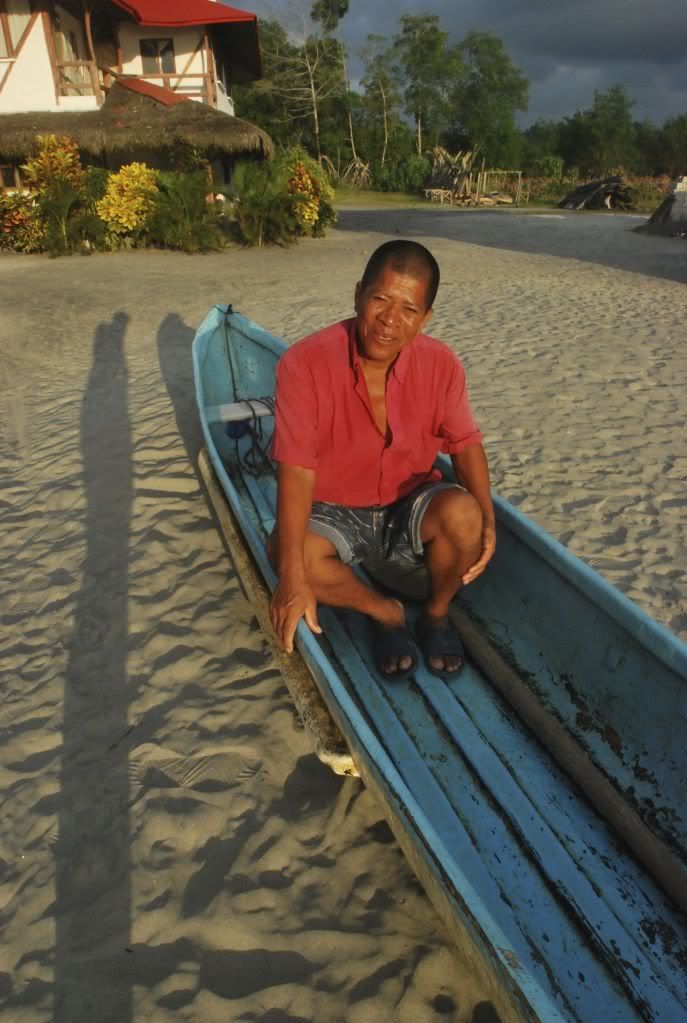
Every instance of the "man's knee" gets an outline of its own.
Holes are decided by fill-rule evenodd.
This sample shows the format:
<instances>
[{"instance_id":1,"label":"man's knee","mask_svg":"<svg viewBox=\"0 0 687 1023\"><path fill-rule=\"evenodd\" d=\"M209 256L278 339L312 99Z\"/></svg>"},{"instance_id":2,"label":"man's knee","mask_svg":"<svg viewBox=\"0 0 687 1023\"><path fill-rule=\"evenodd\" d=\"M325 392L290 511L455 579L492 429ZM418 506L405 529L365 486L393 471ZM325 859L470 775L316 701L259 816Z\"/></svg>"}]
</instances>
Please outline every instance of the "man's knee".
<instances>
[{"instance_id":1,"label":"man's knee","mask_svg":"<svg viewBox=\"0 0 687 1023\"><path fill-rule=\"evenodd\" d=\"M318 534L308 530L305 537L304 546L304 565L308 575L325 558L338 556L334 545ZM277 571L279 558L278 554L279 542L276 526L266 541L266 554L272 568Z\"/></svg>"},{"instance_id":2,"label":"man's knee","mask_svg":"<svg viewBox=\"0 0 687 1023\"><path fill-rule=\"evenodd\" d=\"M440 535L444 536L462 545L475 543L480 539L483 525L483 516L479 504L473 496L461 490L453 489L440 492L432 501L423 519L421 533L423 542L428 542Z\"/></svg>"},{"instance_id":3,"label":"man's knee","mask_svg":"<svg viewBox=\"0 0 687 1023\"><path fill-rule=\"evenodd\" d=\"M327 559L337 559L338 555L334 544L319 534L309 530L306 533L304 548L304 561L306 570L306 574L310 575L318 570Z\"/></svg>"}]
</instances>

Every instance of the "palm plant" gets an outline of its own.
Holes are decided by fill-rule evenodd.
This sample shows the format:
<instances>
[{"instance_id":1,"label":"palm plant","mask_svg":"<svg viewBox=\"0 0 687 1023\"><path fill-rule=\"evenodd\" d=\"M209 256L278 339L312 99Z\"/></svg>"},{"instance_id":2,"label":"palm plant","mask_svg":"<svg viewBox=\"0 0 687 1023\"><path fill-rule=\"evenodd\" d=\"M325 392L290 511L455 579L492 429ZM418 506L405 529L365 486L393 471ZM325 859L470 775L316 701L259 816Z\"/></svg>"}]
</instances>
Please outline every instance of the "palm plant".
<instances>
[{"instance_id":1,"label":"palm plant","mask_svg":"<svg viewBox=\"0 0 687 1023\"><path fill-rule=\"evenodd\" d=\"M159 177L159 191L151 223L149 236L152 241L167 247L191 253L221 248L224 241L214 203L208 203L208 177L204 171L189 174L171 173L161 173Z\"/></svg>"},{"instance_id":2,"label":"palm plant","mask_svg":"<svg viewBox=\"0 0 687 1023\"><path fill-rule=\"evenodd\" d=\"M268 243L287 244L295 239L299 229L293 202L288 190L287 172L281 165L267 163L261 164L246 160L238 165L234 173L233 187L237 200L236 209L237 225L240 238L245 244L262 246Z\"/></svg>"}]
</instances>

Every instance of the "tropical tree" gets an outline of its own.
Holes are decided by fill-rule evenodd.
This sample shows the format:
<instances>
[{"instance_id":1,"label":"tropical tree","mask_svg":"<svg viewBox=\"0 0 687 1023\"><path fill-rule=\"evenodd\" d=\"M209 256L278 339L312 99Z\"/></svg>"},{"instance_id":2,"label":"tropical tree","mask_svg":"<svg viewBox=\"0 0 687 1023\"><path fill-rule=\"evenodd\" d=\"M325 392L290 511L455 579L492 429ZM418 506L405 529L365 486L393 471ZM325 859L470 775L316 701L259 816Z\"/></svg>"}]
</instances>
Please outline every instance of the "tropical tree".
<instances>
[{"instance_id":1,"label":"tropical tree","mask_svg":"<svg viewBox=\"0 0 687 1023\"><path fill-rule=\"evenodd\" d=\"M369 120L373 135L377 134L376 128L381 128L381 153L379 160L382 169L385 164L389 147L390 135L397 123L400 98L398 81L394 73L393 60L393 53L388 47L386 39L382 36L370 34L367 38L367 46L360 51L365 67L361 82L364 89Z\"/></svg>"},{"instance_id":2,"label":"tropical tree","mask_svg":"<svg viewBox=\"0 0 687 1023\"><path fill-rule=\"evenodd\" d=\"M569 166L578 166L585 174L604 175L617 170L634 166L637 158L632 111L634 101L629 98L623 86L615 85L605 92L595 89L593 107L584 111L576 111L572 117L564 119L560 133L560 154Z\"/></svg>"},{"instance_id":3,"label":"tropical tree","mask_svg":"<svg viewBox=\"0 0 687 1023\"><path fill-rule=\"evenodd\" d=\"M520 138L515 122L515 112L527 110L529 91L529 82L511 60L501 40L490 33L473 31L457 46L454 54L453 67L458 70L450 94L452 125L446 139L454 149L479 149L490 166L508 165L519 162Z\"/></svg>"},{"instance_id":4,"label":"tropical tree","mask_svg":"<svg viewBox=\"0 0 687 1023\"><path fill-rule=\"evenodd\" d=\"M400 17L400 29L393 41L399 76L404 83L403 99L406 112L413 118L416 128L416 146L418 155L422 156L424 148L437 142L446 118L447 107L446 84L455 72L455 63L447 48L448 34L440 28L438 16L429 14L406 15Z\"/></svg>"},{"instance_id":5,"label":"tropical tree","mask_svg":"<svg viewBox=\"0 0 687 1023\"><path fill-rule=\"evenodd\" d=\"M233 95L238 116L257 124L269 134L275 144L284 148L292 143L294 138L299 141L309 130L307 111L295 110L282 88L284 81L288 79L291 66L298 56L298 47L290 40L284 27L277 20L261 19L259 24L261 49L263 61L263 77L258 81L233 87Z\"/></svg>"},{"instance_id":6,"label":"tropical tree","mask_svg":"<svg viewBox=\"0 0 687 1023\"><path fill-rule=\"evenodd\" d=\"M315 0L311 9L311 18L314 23L319 23L325 35L333 36L349 8L349 0ZM346 54L342 38L339 36L338 41L342 79L349 133L349 138L353 159L357 158L351 106L350 86L346 61Z\"/></svg>"},{"instance_id":7,"label":"tropical tree","mask_svg":"<svg viewBox=\"0 0 687 1023\"><path fill-rule=\"evenodd\" d=\"M660 130L659 145L663 172L675 177L679 174L687 174L687 112L666 121Z\"/></svg>"},{"instance_id":8,"label":"tropical tree","mask_svg":"<svg viewBox=\"0 0 687 1023\"><path fill-rule=\"evenodd\" d=\"M594 101L590 116L592 128L592 149L590 155L590 163L592 171L603 174L613 170L631 166L636 158L632 111L635 101L630 99L622 85L615 85L605 92L596 89L594 96Z\"/></svg>"}]
</instances>

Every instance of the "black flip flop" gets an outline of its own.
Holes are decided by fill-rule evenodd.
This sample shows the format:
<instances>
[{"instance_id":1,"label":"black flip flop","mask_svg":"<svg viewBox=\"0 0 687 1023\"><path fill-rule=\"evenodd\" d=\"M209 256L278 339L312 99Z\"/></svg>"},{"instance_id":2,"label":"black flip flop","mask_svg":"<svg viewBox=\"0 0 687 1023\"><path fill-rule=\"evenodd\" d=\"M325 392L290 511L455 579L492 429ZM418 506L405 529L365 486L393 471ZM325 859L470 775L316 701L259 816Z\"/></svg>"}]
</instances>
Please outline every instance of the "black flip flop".
<instances>
[{"instance_id":1,"label":"black flip flop","mask_svg":"<svg viewBox=\"0 0 687 1023\"><path fill-rule=\"evenodd\" d=\"M463 647L460 637L447 616L432 625L428 625L420 615L416 624L416 634L426 667L433 674L445 680L456 678L464 668L465 656ZM430 658L438 658L450 656L460 657L462 662L458 669L450 671L433 667L430 662Z\"/></svg>"},{"instance_id":2,"label":"black flip flop","mask_svg":"<svg viewBox=\"0 0 687 1023\"><path fill-rule=\"evenodd\" d=\"M377 670L384 679L391 681L408 678L416 669L418 661L417 650L412 638L410 631L406 625L395 627L390 627L374 622L374 657ZM412 660L411 665L407 668L390 672L385 671L383 665L390 658L401 658L409 656Z\"/></svg>"}]
</instances>

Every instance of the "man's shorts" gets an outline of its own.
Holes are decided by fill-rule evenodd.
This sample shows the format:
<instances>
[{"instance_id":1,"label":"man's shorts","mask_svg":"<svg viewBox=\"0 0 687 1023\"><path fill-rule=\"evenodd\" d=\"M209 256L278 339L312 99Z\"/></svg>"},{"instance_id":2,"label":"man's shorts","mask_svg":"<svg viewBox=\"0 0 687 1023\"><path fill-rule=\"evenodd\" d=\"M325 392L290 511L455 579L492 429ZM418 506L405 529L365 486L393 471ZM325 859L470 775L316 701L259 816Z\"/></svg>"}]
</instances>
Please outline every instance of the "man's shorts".
<instances>
[{"instance_id":1,"label":"man's shorts","mask_svg":"<svg viewBox=\"0 0 687 1023\"><path fill-rule=\"evenodd\" d=\"M314 502L308 528L333 544L341 561L347 564L358 564L368 559L398 562L407 566L415 566L422 560L423 546L420 534L422 519L433 498L442 491L452 489L463 490L457 484L439 481L426 483L409 495L390 505L352 508L323 502Z\"/></svg>"}]
</instances>

